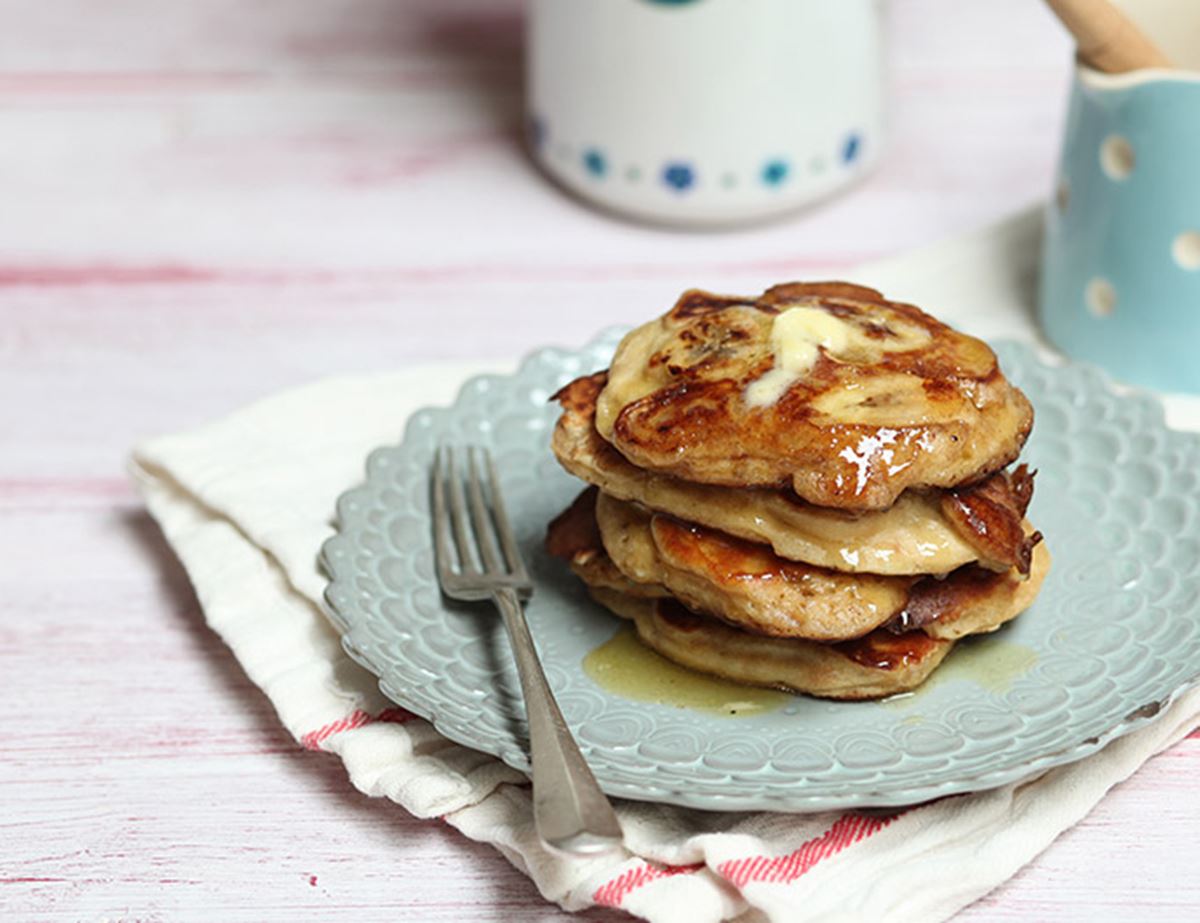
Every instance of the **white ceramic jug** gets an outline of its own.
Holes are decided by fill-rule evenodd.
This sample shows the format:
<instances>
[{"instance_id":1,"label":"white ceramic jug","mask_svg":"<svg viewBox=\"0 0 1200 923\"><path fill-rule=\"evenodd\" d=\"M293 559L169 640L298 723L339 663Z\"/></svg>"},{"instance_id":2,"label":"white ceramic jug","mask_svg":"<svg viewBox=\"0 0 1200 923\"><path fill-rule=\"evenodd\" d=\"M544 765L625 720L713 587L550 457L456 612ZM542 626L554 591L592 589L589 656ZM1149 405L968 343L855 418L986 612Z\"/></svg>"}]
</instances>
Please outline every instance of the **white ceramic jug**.
<instances>
[{"instance_id":1,"label":"white ceramic jug","mask_svg":"<svg viewBox=\"0 0 1200 923\"><path fill-rule=\"evenodd\" d=\"M530 144L536 159L564 187L600 205L639 218L681 224L723 224L764 218L819 199L857 179L878 156L881 142L881 41L878 0L530 0L527 103Z\"/></svg>"}]
</instances>

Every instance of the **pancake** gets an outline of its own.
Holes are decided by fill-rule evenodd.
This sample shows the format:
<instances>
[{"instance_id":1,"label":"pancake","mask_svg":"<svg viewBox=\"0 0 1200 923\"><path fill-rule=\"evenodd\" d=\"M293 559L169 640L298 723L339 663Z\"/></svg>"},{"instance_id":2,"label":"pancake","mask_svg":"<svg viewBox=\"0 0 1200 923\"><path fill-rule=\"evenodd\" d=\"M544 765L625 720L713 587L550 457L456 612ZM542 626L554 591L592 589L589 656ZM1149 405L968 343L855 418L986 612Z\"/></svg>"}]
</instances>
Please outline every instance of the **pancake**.
<instances>
[{"instance_id":1,"label":"pancake","mask_svg":"<svg viewBox=\"0 0 1200 923\"><path fill-rule=\"evenodd\" d=\"M838 282L776 285L757 299L720 296L696 290L685 292L667 315L633 330L619 345L597 404L596 430L636 467L694 482L737 488L791 488L800 498L818 506L860 511L887 509L908 488L959 486L979 482L1017 457L1032 425L1032 409L1025 397L1005 379L989 346L952 329L912 306L889 301L873 289Z\"/></svg>"},{"instance_id":2,"label":"pancake","mask_svg":"<svg viewBox=\"0 0 1200 923\"><path fill-rule=\"evenodd\" d=\"M753 541L769 544L779 556L842 571L894 575L945 573L977 560L991 569L1004 570L1027 558L1021 522L1031 487L1020 473L994 475L976 486L956 491L905 491L888 510L861 514L814 506L799 499L790 489L735 489L685 481L675 477L637 468L600 436L594 424L597 398L607 382L607 372L578 378L554 395L564 409L552 436L552 449L565 470L615 497ZM990 502L986 508L974 498L985 489Z\"/></svg>"},{"instance_id":3,"label":"pancake","mask_svg":"<svg viewBox=\"0 0 1200 923\"><path fill-rule=\"evenodd\" d=\"M623 617L633 620L641 641L670 660L693 669L751 685L761 685L837 699L874 699L910 690L925 680L951 649L956 637L994 629L1026 607L1036 594L1049 563L1043 544L1035 547L1030 578L1022 580L1016 573L998 574L970 566L942 581L929 578L917 581L903 609L886 624L856 639L829 644L800 638L776 638L747 631L687 608L662 585L633 581L620 570L604 550L595 513L599 493L591 487L550 524L545 545L550 553L567 561L596 601Z\"/></svg>"},{"instance_id":4,"label":"pancake","mask_svg":"<svg viewBox=\"0 0 1200 923\"><path fill-rule=\"evenodd\" d=\"M595 513L604 547L615 567L636 584L661 584L690 608L710 613L733 625L764 635L827 641L858 637L889 621L904 609L913 578L847 574L781 559L768 548L664 515L651 515L626 502L601 494L596 502Z\"/></svg>"},{"instance_id":5,"label":"pancake","mask_svg":"<svg viewBox=\"0 0 1200 923\"><path fill-rule=\"evenodd\" d=\"M955 642L935 639L917 630L899 636L881 629L860 640L833 645L809 641L766 638L733 628L714 619L693 613L676 600L640 598L602 587L589 590L595 600L618 615L633 621L641 641L671 661L701 672L749 685L770 687L828 698L854 700L879 698L912 690L925 681L950 650Z\"/></svg>"},{"instance_id":6,"label":"pancake","mask_svg":"<svg viewBox=\"0 0 1200 923\"><path fill-rule=\"evenodd\" d=\"M995 573L976 566L967 566L943 579L925 578L915 584L902 611L888 623L888 628L899 634L918 627L932 638L952 640L993 631L1022 613L1034 602L1051 565L1051 557L1044 542L1039 541L1032 549L1029 574L1023 577L1015 567L1004 573Z\"/></svg>"},{"instance_id":7,"label":"pancake","mask_svg":"<svg viewBox=\"0 0 1200 923\"><path fill-rule=\"evenodd\" d=\"M647 598L669 597L671 593L664 587L653 584L636 583L621 572L604 549L595 513L598 491L593 487L581 492L570 507L549 523L545 545L548 553L567 562L573 572L590 588L610 589L626 595Z\"/></svg>"},{"instance_id":8,"label":"pancake","mask_svg":"<svg viewBox=\"0 0 1200 923\"><path fill-rule=\"evenodd\" d=\"M766 636L831 641L857 638L884 624L925 630L931 635L948 639L995 628L1028 607L1039 587L1049 561L1043 549L1035 552L1037 567L1026 579L1015 568L999 573L968 565L941 579L847 574L782 559L767 547L663 515L656 515L601 493L595 499L593 513L605 552L618 571L635 584L662 586L691 609L711 614L739 628ZM575 516L586 516L586 500Z\"/></svg>"}]
</instances>

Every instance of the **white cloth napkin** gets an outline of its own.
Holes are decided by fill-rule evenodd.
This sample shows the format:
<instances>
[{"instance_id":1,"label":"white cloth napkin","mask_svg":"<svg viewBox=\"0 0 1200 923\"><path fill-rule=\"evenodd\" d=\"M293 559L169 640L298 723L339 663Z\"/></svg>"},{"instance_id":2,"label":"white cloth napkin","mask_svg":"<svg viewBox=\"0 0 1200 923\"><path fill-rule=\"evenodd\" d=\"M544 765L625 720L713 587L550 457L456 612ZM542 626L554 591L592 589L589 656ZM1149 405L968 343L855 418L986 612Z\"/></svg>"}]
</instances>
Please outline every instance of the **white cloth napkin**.
<instances>
[{"instance_id":1,"label":"white cloth napkin","mask_svg":"<svg viewBox=\"0 0 1200 923\"><path fill-rule=\"evenodd\" d=\"M148 441L136 449L132 467L146 501L191 577L209 625L222 637L253 681L262 688L299 744L339 755L354 785L368 795L388 797L419 817L440 816L473 839L493 844L551 900L572 911L597 904L622 908L652 921L696 923L740 917L777 921L846 920L933 921L943 919L1004 881L1092 808L1108 789L1200 724L1200 689L1179 698L1157 721L1078 763L1047 772L1035 780L979 794L949 798L894 814L717 814L628 801L617 804L628 848L617 856L574 861L549 855L539 845L532 827L529 788L522 776L493 758L444 740L427 723L384 700L370 675L348 659L319 608L325 580L317 565L317 550L330 534L336 496L362 480L364 457L374 446L398 441L407 415L424 404L449 402L465 377L497 366L442 364L382 375L325 381L262 401L198 430ZM984 336L1032 338L1028 289L1036 256L1038 220L1028 213L990 231L853 274ZM1178 399L1168 402L1172 423L1200 427L1200 402Z\"/></svg>"}]
</instances>

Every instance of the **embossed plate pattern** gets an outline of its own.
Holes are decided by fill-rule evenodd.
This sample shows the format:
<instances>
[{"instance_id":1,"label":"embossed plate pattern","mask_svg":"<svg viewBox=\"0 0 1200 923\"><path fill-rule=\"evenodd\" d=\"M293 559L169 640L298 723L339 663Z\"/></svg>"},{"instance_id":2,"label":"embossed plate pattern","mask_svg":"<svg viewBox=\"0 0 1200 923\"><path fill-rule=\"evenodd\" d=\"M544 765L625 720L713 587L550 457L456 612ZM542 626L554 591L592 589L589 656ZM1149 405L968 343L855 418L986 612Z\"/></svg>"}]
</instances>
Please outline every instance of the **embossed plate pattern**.
<instances>
[{"instance_id":1,"label":"embossed plate pattern","mask_svg":"<svg viewBox=\"0 0 1200 923\"><path fill-rule=\"evenodd\" d=\"M430 539L427 470L437 443L488 445L495 455L513 524L538 584L527 614L558 701L602 787L612 795L711 809L802 811L904 804L1001 785L1083 757L1146 722L1200 675L1200 438L1166 429L1159 404L1148 395L1115 393L1102 373L1086 366L1046 366L1024 346L1000 344L1003 369L1033 400L1038 419L1023 458L1040 471L1030 517L1045 534L1055 563L1035 606L1004 630L969 645L1019 645L1029 651L1029 667L1005 684L981 683L961 673L901 702L835 703L800 697L770 714L733 718L626 700L597 687L582 671L582 658L616 631L618 620L589 601L577 580L540 548L547 523L582 487L553 460L547 442L559 409L547 401L555 389L577 375L607 366L621 331L612 330L581 350L545 349L530 356L515 375L478 377L465 383L453 407L421 410L411 418L401 445L379 449L368 458L366 483L338 501L339 533L323 548L329 609L351 657L377 675L384 694L432 722L443 735L527 771L526 732L519 688L500 620L488 607L465 607L443 600L436 585Z\"/></svg>"}]
</instances>

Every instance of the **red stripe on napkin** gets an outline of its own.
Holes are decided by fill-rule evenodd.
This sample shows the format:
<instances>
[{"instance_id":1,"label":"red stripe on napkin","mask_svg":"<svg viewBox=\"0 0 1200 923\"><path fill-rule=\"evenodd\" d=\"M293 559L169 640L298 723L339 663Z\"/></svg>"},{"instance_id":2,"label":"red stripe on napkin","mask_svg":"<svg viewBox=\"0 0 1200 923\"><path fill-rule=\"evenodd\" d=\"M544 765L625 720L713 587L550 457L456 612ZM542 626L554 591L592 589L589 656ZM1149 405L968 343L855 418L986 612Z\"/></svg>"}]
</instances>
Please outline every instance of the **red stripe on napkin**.
<instances>
[{"instance_id":1,"label":"red stripe on napkin","mask_svg":"<svg viewBox=\"0 0 1200 923\"><path fill-rule=\"evenodd\" d=\"M644 861L599 887L593 894L592 899L598 905L613 907L618 907L630 892L650 882L675 875L692 873L703 867L703 863L678 866L657 866Z\"/></svg>"},{"instance_id":2,"label":"red stripe on napkin","mask_svg":"<svg viewBox=\"0 0 1200 923\"><path fill-rule=\"evenodd\" d=\"M320 750L323 742L333 735L374 723L404 723L418 717L404 709L396 707L386 709L374 716L362 710L357 710L344 717L300 736L300 743L305 749Z\"/></svg>"},{"instance_id":3,"label":"red stripe on napkin","mask_svg":"<svg viewBox=\"0 0 1200 923\"><path fill-rule=\"evenodd\" d=\"M797 879L823 860L872 835L892 822L897 815L882 817L872 817L848 813L834 823L824 834L806 842L792 853L778 857L752 856L719 864L716 871L733 885L740 888L751 882L788 883Z\"/></svg>"}]
</instances>

